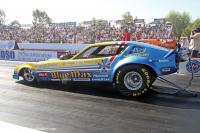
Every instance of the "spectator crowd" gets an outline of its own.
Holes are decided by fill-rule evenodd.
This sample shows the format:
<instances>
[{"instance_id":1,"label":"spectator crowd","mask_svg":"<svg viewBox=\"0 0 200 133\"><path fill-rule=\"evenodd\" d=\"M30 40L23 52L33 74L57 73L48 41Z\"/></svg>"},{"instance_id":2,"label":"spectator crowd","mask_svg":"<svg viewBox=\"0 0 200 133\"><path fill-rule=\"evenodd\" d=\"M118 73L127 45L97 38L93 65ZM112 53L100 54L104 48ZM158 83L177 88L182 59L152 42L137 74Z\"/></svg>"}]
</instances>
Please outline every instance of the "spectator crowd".
<instances>
[{"instance_id":1,"label":"spectator crowd","mask_svg":"<svg viewBox=\"0 0 200 133\"><path fill-rule=\"evenodd\" d=\"M54 23L47 25L35 25L28 28L9 26L1 26L0 29L0 40L14 40L17 42L25 42L42 43L46 42L47 43L91 43L98 42L113 41L117 41L122 40L124 31L128 32L130 36L130 40L135 40L151 38L158 39L173 39L171 32L172 27L171 23L167 22L159 23L138 23L126 24L120 23L120 26L113 25L113 23L106 21L103 22L105 23L95 23L91 21L86 26L84 23L77 25L71 26L65 25L61 25Z\"/></svg>"}]
</instances>

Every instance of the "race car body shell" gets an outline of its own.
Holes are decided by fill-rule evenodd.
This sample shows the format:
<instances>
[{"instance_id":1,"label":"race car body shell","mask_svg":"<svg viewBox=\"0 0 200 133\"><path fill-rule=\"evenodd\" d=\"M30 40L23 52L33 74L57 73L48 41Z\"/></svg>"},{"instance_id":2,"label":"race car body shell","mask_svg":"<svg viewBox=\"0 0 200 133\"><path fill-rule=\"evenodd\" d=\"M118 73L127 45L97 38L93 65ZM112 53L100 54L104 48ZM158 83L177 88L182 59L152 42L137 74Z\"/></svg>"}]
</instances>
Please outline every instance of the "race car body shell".
<instances>
[{"instance_id":1,"label":"race car body shell","mask_svg":"<svg viewBox=\"0 0 200 133\"><path fill-rule=\"evenodd\" d=\"M103 82L113 82L116 72L120 69L128 65L133 65L135 64L144 66L151 70L156 76L160 76L173 73L177 71L176 58L175 52L173 52L167 49L145 43L130 41L125 42L110 42L95 44L90 45L86 48L70 59L64 60L55 60L36 62L32 62L24 63L21 65L17 66L14 70L13 78L18 80L20 75L22 77L23 69L27 68L31 70L32 74L36 77L37 81L80 81ZM169 56L165 56L171 53Z\"/></svg>"}]
</instances>

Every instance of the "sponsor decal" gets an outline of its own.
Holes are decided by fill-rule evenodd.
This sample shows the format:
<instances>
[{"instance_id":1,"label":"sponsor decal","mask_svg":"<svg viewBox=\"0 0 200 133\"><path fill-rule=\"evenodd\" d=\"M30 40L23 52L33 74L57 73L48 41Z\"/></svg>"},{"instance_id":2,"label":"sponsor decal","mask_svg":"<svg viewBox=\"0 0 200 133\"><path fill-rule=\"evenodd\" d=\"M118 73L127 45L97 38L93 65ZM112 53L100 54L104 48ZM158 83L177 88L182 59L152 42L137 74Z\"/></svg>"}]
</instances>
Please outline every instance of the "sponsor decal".
<instances>
[{"instance_id":1,"label":"sponsor decal","mask_svg":"<svg viewBox=\"0 0 200 133\"><path fill-rule=\"evenodd\" d=\"M142 57L146 56L150 56L150 54L148 53L132 53L134 54L130 54L124 57L137 56L144 56Z\"/></svg>"},{"instance_id":2,"label":"sponsor decal","mask_svg":"<svg viewBox=\"0 0 200 133\"><path fill-rule=\"evenodd\" d=\"M50 72L52 80L53 79L70 79L68 78L77 79L75 78L82 79L88 79L92 78L92 74L89 72L82 72L78 71L74 71L72 72Z\"/></svg>"},{"instance_id":3,"label":"sponsor decal","mask_svg":"<svg viewBox=\"0 0 200 133\"><path fill-rule=\"evenodd\" d=\"M135 47L131 50L131 54L139 53L143 53L147 50L145 48L139 47Z\"/></svg>"},{"instance_id":4,"label":"sponsor decal","mask_svg":"<svg viewBox=\"0 0 200 133\"><path fill-rule=\"evenodd\" d=\"M98 75L96 74L92 76L95 78L106 78L110 76L108 75Z\"/></svg>"},{"instance_id":5,"label":"sponsor decal","mask_svg":"<svg viewBox=\"0 0 200 133\"><path fill-rule=\"evenodd\" d=\"M109 81L111 79L107 78L93 78L92 81Z\"/></svg>"},{"instance_id":6,"label":"sponsor decal","mask_svg":"<svg viewBox=\"0 0 200 133\"><path fill-rule=\"evenodd\" d=\"M149 59L149 62L156 62L165 63L170 61L166 59L157 60Z\"/></svg>"},{"instance_id":7,"label":"sponsor decal","mask_svg":"<svg viewBox=\"0 0 200 133\"><path fill-rule=\"evenodd\" d=\"M110 68L110 64L111 66L112 61L111 61L107 58L103 60L101 61L103 62L98 63L99 67L100 73L106 73Z\"/></svg>"},{"instance_id":8,"label":"sponsor decal","mask_svg":"<svg viewBox=\"0 0 200 133\"><path fill-rule=\"evenodd\" d=\"M59 64L48 64L49 67L55 67L59 66L60 62Z\"/></svg>"},{"instance_id":9,"label":"sponsor decal","mask_svg":"<svg viewBox=\"0 0 200 133\"><path fill-rule=\"evenodd\" d=\"M39 71L38 76L42 78L47 78L48 77L48 73L46 72L40 72Z\"/></svg>"},{"instance_id":10,"label":"sponsor decal","mask_svg":"<svg viewBox=\"0 0 200 133\"><path fill-rule=\"evenodd\" d=\"M191 60L191 64L189 61L186 65L186 70L191 73L192 73L193 70L193 73L198 73L200 70L200 62L196 60Z\"/></svg>"},{"instance_id":11,"label":"sponsor decal","mask_svg":"<svg viewBox=\"0 0 200 133\"><path fill-rule=\"evenodd\" d=\"M163 62L161 63L169 62L169 60L165 59L161 59L163 60L158 60L158 62Z\"/></svg>"},{"instance_id":12,"label":"sponsor decal","mask_svg":"<svg viewBox=\"0 0 200 133\"><path fill-rule=\"evenodd\" d=\"M63 66L62 65L62 63L60 62L56 63L52 63L42 64L37 64L37 68L36 66L37 69L44 68L55 68Z\"/></svg>"},{"instance_id":13,"label":"sponsor decal","mask_svg":"<svg viewBox=\"0 0 200 133\"><path fill-rule=\"evenodd\" d=\"M149 56L149 53L139 53L137 54L132 54L132 56Z\"/></svg>"},{"instance_id":14,"label":"sponsor decal","mask_svg":"<svg viewBox=\"0 0 200 133\"><path fill-rule=\"evenodd\" d=\"M119 78L119 77L121 73L121 71L118 71L117 75L116 76L116 83L119 84L120 83Z\"/></svg>"},{"instance_id":15,"label":"sponsor decal","mask_svg":"<svg viewBox=\"0 0 200 133\"><path fill-rule=\"evenodd\" d=\"M52 62L54 61L44 64L37 64L37 68L36 66L37 69L43 68L47 69L56 68L61 69L62 67L62 69L66 68L67 69L72 68L76 69L74 68L82 67L79 69L91 69L91 67L95 68L93 67L97 68L100 66L96 65L103 60L101 59L97 59L95 60L72 60L71 62L71 60L64 62Z\"/></svg>"},{"instance_id":16,"label":"sponsor decal","mask_svg":"<svg viewBox=\"0 0 200 133\"><path fill-rule=\"evenodd\" d=\"M150 86L151 81L150 80L149 72L145 69L143 67L142 72L143 72L145 76L147 81L146 82L147 87L149 88ZM148 89L143 89L146 91Z\"/></svg>"},{"instance_id":17,"label":"sponsor decal","mask_svg":"<svg viewBox=\"0 0 200 133\"><path fill-rule=\"evenodd\" d=\"M92 64L90 65L95 64L96 64L100 62L100 59L95 59L97 60L84 60L70 61L64 62L64 64L62 65L67 66L80 66Z\"/></svg>"},{"instance_id":18,"label":"sponsor decal","mask_svg":"<svg viewBox=\"0 0 200 133\"><path fill-rule=\"evenodd\" d=\"M161 71L165 73L168 72L172 71L171 70L171 68L162 68Z\"/></svg>"},{"instance_id":19,"label":"sponsor decal","mask_svg":"<svg viewBox=\"0 0 200 133\"><path fill-rule=\"evenodd\" d=\"M134 56L149 56L149 53L146 53L146 48L140 47L134 47L130 52L130 54L125 57Z\"/></svg>"}]
</instances>

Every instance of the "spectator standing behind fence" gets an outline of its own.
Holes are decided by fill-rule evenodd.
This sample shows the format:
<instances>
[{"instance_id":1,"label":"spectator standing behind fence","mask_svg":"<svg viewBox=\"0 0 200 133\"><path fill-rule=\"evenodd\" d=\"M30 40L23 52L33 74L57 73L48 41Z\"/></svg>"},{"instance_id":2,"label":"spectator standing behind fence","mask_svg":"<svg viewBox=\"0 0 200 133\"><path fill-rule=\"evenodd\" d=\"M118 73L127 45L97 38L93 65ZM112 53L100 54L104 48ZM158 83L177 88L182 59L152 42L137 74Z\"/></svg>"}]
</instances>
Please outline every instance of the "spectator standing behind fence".
<instances>
[{"instance_id":1,"label":"spectator standing behind fence","mask_svg":"<svg viewBox=\"0 0 200 133\"><path fill-rule=\"evenodd\" d=\"M122 36L122 41L130 41L130 35L127 29L126 28Z\"/></svg>"},{"instance_id":2,"label":"spectator standing behind fence","mask_svg":"<svg viewBox=\"0 0 200 133\"><path fill-rule=\"evenodd\" d=\"M189 42L188 38L186 37L182 37L180 41L181 45L181 47L188 48L189 48L190 43Z\"/></svg>"},{"instance_id":3,"label":"spectator standing behind fence","mask_svg":"<svg viewBox=\"0 0 200 133\"><path fill-rule=\"evenodd\" d=\"M189 49L192 50L192 57L197 57L200 49L200 28L196 28L192 30L191 36L191 40Z\"/></svg>"}]
</instances>

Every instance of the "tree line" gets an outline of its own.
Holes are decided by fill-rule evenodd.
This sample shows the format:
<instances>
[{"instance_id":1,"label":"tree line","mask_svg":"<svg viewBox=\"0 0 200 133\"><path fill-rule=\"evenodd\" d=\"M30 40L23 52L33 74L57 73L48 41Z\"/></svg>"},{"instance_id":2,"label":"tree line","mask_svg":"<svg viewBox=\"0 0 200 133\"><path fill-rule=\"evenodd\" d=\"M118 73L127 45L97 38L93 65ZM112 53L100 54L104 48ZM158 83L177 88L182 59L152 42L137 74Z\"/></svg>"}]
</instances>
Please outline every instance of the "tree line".
<instances>
[{"instance_id":1,"label":"tree line","mask_svg":"<svg viewBox=\"0 0 200 133\"><path fill-rule=\"evenodd\" d=\"M43 11L36 9L37 10L33 10L32 15L33 19L32 23L34 24L32 25L38 25L36 24L43 25L44 25L52 23L52 20L45 11ZM0 9L0 25L5 25L6 19L6 15L4 11ZM12 26L20 27L21 25L18 20L14 20L12 21L7 25Z\"/></svg>"},{"instance_id":2,"label":"tree line","mask_svg":"<svg viewBox=\"0 0 200 133\"><path fill-rule=\"evenodd\" d=\"M176 38L180 39L181 36L188 37L190 36L191 30L193 28L195 28L200 27L200 18L195 19L197 20L192 20L190 14L186 12L180 12L172 10L172 11L169 12L165 17L166 20L171 22L173 25L172 33ZM45 11L43 11L36 9L37 10L33 10L32 15L33 19L32 23L34 24L32 25L44 25L52 23L52 20ZM126 13L122 14L122 20L124 20L125 24L130 25L134 23L133 17L130 12L124 12ZM0 9L0 25L4 25L6 21L6 15L4 11ZM9 23L10 26L15 26L19 27L21 26L18 20L14 20ZM92 21L98 21L99 20L93 17ZM101 20L103 19L98 19Z\"/></svg>"},{"instance_id":3,"label":"tree line","mask_svg":"<svg viewBox=\"0 0 200 133\"><path fill-rule=\"evenodd\" d=\"M173 26L172 33L175 37L179 40L181 36L186 37L190 37L191 31L193 28L197 28L200 27L200 18L198 18L194 20L192 20L190 14L186 12L180 12L172 10L172 11L169 12L165 17L166 20L171 22ZM122 16L122 17L125 21L127 23L133 23L133 18L131 14L129 13L131 12L125 12Z\"/></svg>"}]
</instances>

